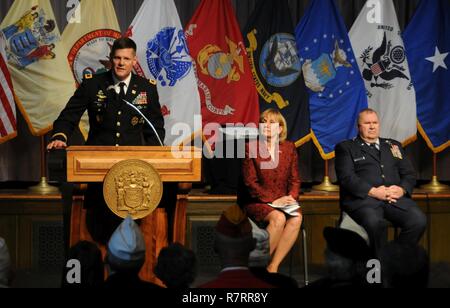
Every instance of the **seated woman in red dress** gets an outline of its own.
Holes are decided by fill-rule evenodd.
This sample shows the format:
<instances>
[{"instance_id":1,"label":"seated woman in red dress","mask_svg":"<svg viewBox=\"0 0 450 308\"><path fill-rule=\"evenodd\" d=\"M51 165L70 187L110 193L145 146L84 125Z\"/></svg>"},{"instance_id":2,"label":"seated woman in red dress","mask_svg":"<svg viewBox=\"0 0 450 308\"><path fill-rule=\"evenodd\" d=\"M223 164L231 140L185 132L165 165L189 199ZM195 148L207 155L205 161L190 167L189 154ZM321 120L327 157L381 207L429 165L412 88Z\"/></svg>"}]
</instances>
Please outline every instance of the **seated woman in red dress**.
<instances>
[{"instance_id":1,"label":"seated woman in red dress","mask_svg":"<svg viewBox=\"0 0 450 308\"><path fill-rule=\"evenodd\" d=\"M246 157L243 162L242 169L242 176L243 182L239 190L238 202L250 218L258 224L266 228L270 236L270 250L271 260L266 269L270 272L277 272L280 264L295 243L301 226L302 218L300 210L296 210L292 215L286 214L282 211L273 207L269 204L279 207L296 203L299 195L300 185L296 147L291 141L287 141L286 121L279 111L274 109L268 109L260 115L260 136L259 141L250 141L246 146Z\"/></svg>"}]
</instances>

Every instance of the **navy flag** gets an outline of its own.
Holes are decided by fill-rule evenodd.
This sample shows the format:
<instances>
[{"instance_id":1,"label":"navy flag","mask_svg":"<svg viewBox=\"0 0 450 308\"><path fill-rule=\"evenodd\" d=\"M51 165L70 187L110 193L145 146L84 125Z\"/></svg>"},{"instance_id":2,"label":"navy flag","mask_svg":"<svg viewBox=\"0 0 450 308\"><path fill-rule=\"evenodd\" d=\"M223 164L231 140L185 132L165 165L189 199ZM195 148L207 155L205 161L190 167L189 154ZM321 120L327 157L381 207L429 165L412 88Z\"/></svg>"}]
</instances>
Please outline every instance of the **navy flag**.
<instances>
[{"instance_id":1,"label":"navy flag","mask_svg":"<svg viewBox=\"0 0 450 308\"><path fill-rule=\"evenodd\" d=\"M337 143L356 136L356 122L359 111L367 107L367 98L363 80L348 37L345 25L333 0L311 0L304 16L297 26L295 32L305 83L308 88L312 138L323 159L330 159L334 157L334 147Z\"/></svg>"},{"instance_id":2,"label":"navy flag","mask_svg":"<svg viewBox=\"0 0 450 308\"><path fill-rule=\"evenodd\" d=\"M446 0L422 0L404 33L404 41L412 79L416 93L417 117L419 122L418 129L434 153L442 151L450 145L450 86L449 82L450 78L450 2Z\"/></svg>"},{"instance_id":3,"label":"navy flag","mask_svg":"<svg viewBox=\"0 0 450 308\"><path fill-rule=\"evenodd\" d=\"M287 127L288 139L294 141L298 147L310 139L309 111L307 98L307 94L301 74L301 67L294 35L294 28L289 9L287 0L268 0L259 1L244 30L245 42L254 80L259 94L259 104L261 112L269 108L277 108L287 120Z\"/></svg>"}]
</instances>

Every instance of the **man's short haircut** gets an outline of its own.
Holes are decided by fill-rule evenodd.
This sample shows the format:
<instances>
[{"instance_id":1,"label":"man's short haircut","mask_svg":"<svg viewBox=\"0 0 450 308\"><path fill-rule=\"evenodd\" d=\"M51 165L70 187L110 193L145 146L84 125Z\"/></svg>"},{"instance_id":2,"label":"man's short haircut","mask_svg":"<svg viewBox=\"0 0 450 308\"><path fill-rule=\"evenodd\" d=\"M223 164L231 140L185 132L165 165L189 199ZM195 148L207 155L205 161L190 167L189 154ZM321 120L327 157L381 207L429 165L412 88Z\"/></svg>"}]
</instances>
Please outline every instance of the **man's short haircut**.
<instances>
[{"instance_id":1,"label":"man's short haircut","mask_svg":"<svg viewBox=\"0 0 450 308\"><path fill-rule=\"evenodd\" d=\"M377 116L378 118L378 114L374 109L370 108L366 108L362 110L361 110L358 115L357 126L359 126L360 121L362 114L367 113L375 113Z\"/></svg>"},{"instance_id":2,"label":"man's short haircut","mask_svg":"<svg viewBox=\"0 0 450 308\"><path fill-rule=\"evenodd\" d=\"M122 37L115 40L111 49L111 59L114 55L116 50L122 49L126 49L130 48L134 50L135 54L136 53L137 47L136 43L131 39L127 37Z\"/></svg>"}]
</instances>

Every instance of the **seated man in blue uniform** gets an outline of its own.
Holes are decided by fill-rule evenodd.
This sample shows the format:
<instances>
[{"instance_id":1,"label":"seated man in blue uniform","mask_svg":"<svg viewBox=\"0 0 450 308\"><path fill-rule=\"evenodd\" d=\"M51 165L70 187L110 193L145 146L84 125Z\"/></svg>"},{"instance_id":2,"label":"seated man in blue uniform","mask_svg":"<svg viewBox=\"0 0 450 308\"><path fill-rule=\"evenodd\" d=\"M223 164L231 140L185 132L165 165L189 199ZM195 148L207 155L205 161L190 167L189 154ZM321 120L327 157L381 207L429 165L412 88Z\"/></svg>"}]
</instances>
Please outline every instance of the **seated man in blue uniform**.
<instances>
[{"instance_id":1,"label":"seated man in blue uniform","mask_svg":"<svg viewBox=\"0 0 450 308\"><path fill-rule=\"evenodd\" d=\"M398 240L404 243L417 244L426 229L426 217L416 204L411 198L413 189L416 182L415 177L415 172L410 162L405 156L402 146L398 141L379 137L380 125L377 113L368 107L360 112L357 123L359 134L356 138L339 143L335 149L336 158L335 165L337 175L340 185L341 209L344 211L367 231L373 252L377 254L386 240L386 226L384 219L390 221L393 225L402 228Z\"/></svg>"},{"instance_id":2,"label":"seated man in blue uniform","mask_svg":"<svg viewBox=\"0 0 450 308\"><path fill-rule=\"evenodd\" d=\"M90 128L86 145L128 146L151 145L160 145L158 137L138 112L124 102L126 100L135 106L153 124L159 137L163 142L165 134L164 124L155 81L146 79L132 73L133 66L137 63L135 42L128 38L119 38L114 43L111 50L110 59L112 66L110 71L96 75L85 76L83 81L53 124L53 134L47 148L48 150L66 148L68 140L77 126L83 113L88 110ZM102 243L106 243L121 220L110 212L103 199L102 188L101 184L90 184L85 195L85 206L88 210L87 215L87 225L93 239Z\"/></svg>"}]
</instances>

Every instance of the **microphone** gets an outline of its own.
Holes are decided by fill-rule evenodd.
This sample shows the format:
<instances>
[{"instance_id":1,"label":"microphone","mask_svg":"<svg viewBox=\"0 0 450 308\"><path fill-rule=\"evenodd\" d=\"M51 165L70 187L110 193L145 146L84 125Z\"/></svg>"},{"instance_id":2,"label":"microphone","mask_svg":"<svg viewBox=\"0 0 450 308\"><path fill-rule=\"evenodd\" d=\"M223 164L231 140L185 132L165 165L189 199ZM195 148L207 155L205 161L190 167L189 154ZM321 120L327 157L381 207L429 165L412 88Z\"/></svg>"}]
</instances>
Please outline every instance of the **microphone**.
<instances>
[{"instance_id":1,"label":"microphone","mask_svg":"<svg viewBox=\"0 0 450 308\"><path fill-rule=\"evenodd\" d=\"M152 129L157 137L158 140L161 146L164 146L163 143L160 138L154 126L153 125L141 111L135 106L129 102L124 99L123 100L127 105L131 107L136 111L144 118L147 123Z\"/></svg>"}]
</instances>

